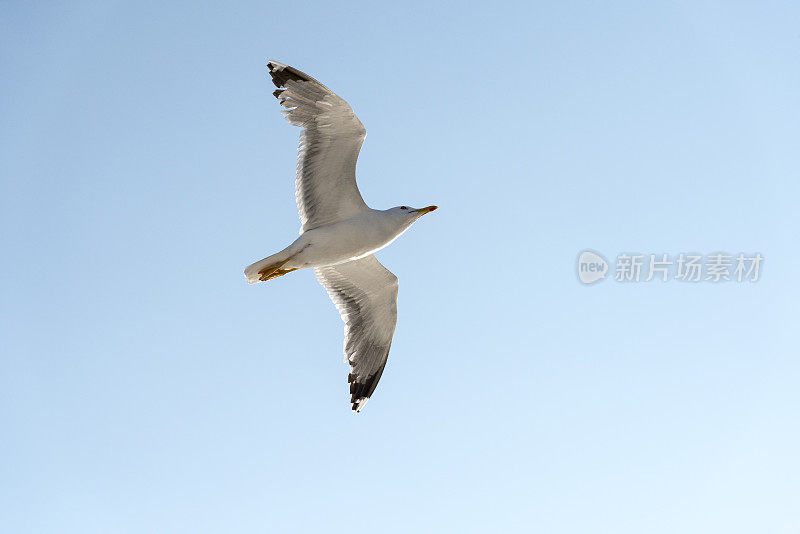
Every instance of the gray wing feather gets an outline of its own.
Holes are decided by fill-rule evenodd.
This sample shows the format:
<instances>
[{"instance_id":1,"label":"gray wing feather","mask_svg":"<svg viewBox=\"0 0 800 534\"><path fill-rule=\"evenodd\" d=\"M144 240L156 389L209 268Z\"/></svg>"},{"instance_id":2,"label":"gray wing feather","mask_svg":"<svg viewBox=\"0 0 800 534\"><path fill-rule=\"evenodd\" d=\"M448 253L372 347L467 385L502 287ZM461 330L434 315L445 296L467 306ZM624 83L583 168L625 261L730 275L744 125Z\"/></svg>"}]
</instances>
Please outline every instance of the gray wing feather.
<instances>
[{"instance_id":1,"label":"gray wing feather","mask_svg":"<svg viewBox=\"0 0 800 534\"><path fill-rule=\"evenodd\" d=\"M346 102L316 80L298 70L271 60L267 65L273 82L279 89L274 92L284 110L284 114L290 123L303 128L300 139L295 188L295 192L301 223L301 232L343 220L367 209L356 184L356 165L361 146L366 135L366 130Z\"/></svg>"},{"instance_id":2,"label":"gray wing feather","mask_svg":"<svg viewBox=\"0 0 800 534\"><path fill-rule=\"evenodd\" d=\"M374 391L386 364L397 320L397 309L398 279L377 260L373 254L358 260L315 269L315 275L326 290L339 311L345 326L344 352L346 361L351 365L351 371L348 376L353 410L360 411Z\"/></svg>"}]
</instances>

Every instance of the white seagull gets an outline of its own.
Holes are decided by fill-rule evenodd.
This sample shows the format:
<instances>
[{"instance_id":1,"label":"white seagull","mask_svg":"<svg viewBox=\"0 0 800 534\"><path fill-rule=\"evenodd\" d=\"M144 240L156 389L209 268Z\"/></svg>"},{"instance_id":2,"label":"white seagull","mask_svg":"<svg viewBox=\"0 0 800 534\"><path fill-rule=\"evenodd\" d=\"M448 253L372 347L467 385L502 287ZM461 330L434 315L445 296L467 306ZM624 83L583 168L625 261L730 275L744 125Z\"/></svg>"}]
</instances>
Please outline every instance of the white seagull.
<instances>
[{"instance_id":1,"label":"white seagull","mask_svg":"<svg viewBox=\"0 0 800 534\"><path fill-rule=\"evenodd\" d=\"M283 250L248 266L245 270L247 281L251 284L276 278L299 269L311 268L338 309L345 324L344 355L351 368L348 378L353 411L360 412L374 391L386 364L397 320L398 279L372 255L395 240L423 215L437 209L435 205L419 209L401 206L385 210L371 209L363 200L356 184L356 161L367 132L346 101L316 80L298 70L275 61L268 61L268 67L273 83L279 88L273 93L284 108L283 113L291 124L302 128L295 182L295 195L301 222L300 237Z\"/></svg>"}]
</instances>

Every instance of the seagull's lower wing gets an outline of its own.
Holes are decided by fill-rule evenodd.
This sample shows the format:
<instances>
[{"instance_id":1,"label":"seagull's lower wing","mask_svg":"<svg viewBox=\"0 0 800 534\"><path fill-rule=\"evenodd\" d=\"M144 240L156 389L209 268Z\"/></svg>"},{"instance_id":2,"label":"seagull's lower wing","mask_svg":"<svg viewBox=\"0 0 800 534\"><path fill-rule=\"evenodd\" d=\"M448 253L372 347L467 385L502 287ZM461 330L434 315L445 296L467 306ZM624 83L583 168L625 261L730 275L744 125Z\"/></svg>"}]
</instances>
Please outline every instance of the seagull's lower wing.
<instances>
[{"instance_id":1,"label":"seagull's lower wing","mask_svg":"<svg viewBox=\"0 0 800 534\"><path fill-rule=\"evenodd\" d=\"M314 269L317 279L325 288L338 309L345 324L344 352L346 361L351 365L351 371L348 376L353 410L360 411L374 391L386 364L397 320L397 310L398 278L379 263L373 254L361 259L336 265Z\"/></svg>"},{"instance_id":2,"label":"seagull's lower wing","mask_svg":"<svg viewBox=\"0 0 800 534\"><path fill-rule=\"evenodd\" d=\"M368 209L357 187L355 174L357 159L367 131L345 101L315 79L296 69L271 60L268 66L272 80L278 88L274 94L285 109L284 114L290 123L303 128L300 139L295 188L296 199L303 231L343 220Z\"/></svg>"}]
</instances>

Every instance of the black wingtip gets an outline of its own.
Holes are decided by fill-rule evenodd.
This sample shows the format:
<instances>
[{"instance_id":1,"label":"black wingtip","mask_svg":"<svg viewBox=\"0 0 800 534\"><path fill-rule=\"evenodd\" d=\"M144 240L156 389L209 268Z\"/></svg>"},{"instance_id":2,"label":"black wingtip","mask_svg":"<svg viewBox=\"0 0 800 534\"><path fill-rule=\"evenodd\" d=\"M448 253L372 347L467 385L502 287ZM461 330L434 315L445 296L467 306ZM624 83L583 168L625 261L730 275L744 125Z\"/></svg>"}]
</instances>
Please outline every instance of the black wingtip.
<instances>
[{"instance_id":1,"label":"black wingtip","mask_svg":"<svg viewBox=\"0 0 800 534\"><path fill-rule=\"evenodd\" d=\"M366 378L363 382L358 380L358 377L353 373L348 373L348 380L350 387L352 410L359 411L360 407L369 399L376 388L385 367L381 367L376 373Z\"/></svg>"},{"instance_id":2,"label":"black wingtip","mask_svg":"<svg viewBox=\"0 0 800 534\"><path fill-rule=\"evenodd\" d=\"M277 88L283 88L288 81L312 81L313 79L304 73L292 67L273 61L268 61L268 69L273 82Z\"/></svg>"}]
</instances>

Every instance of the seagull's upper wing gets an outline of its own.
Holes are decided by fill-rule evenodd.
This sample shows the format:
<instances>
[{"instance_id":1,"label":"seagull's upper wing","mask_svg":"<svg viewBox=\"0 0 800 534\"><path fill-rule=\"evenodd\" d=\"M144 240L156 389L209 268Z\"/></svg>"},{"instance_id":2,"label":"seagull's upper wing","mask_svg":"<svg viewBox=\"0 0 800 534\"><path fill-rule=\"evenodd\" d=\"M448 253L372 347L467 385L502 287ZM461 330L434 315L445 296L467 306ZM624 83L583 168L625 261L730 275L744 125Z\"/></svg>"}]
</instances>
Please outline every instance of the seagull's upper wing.
<instances>
[{"instance_id":1,"label":"seagull's upper wing","mask_svg":"<svg viewBox=\"0 0 800 534\"><path fill-rule=\"evenodd\" d=\"M360 259L340 264L315 269L316 278L325 288L338 309L345 324L345 337L344 346L345 360L352 366L349 376L352 410L360 411L374 391L386 364L397 320L397 310L398 278L379 263L373 254Z\"/></svg>"},{"instance_id":2,"label":"seagull's upper wing","mask_svg":"<svg viewBox=\"0 0 800 534\"><path fill-rule=\"evenodd\" d=\"M279 88L274 93L282 106L286 108L283 112L290 123L303 128L300 139L296 178L296 198L303 231L346 219L368 208L361 196L356 184L355 170L358 154L367 132L347 103L315 79L293 68L271 60L267 65L273 82Z\"/></svg>"}]
</instances>

